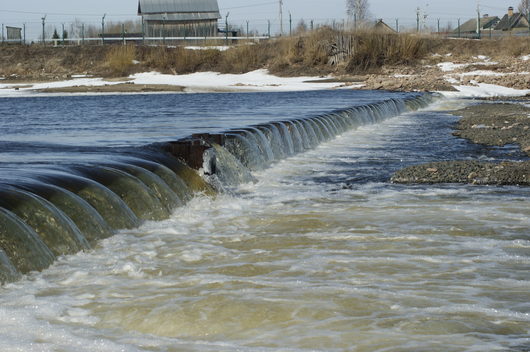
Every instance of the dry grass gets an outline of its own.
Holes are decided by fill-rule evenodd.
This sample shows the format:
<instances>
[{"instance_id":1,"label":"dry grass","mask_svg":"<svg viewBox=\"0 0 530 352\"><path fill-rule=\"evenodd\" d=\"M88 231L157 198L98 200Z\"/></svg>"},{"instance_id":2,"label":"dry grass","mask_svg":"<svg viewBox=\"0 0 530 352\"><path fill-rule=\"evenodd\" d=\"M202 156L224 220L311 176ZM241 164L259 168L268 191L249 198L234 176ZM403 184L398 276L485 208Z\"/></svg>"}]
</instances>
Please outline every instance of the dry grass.
<instances>
[{"instance_id":1,"label":"dry grass","mask_svg":"<svg viewBox=\"0 0 530 352\"><path fill-rule=\"evenodd\" d=\"M510 37L509 36L502 38L477 40L461 39L456 39L436 40L435 51L441 54L447 54L451 53L453 57L470 57L480 55L484 55L496 59L509 58L518 57L522 55L528 55L530 52L530 38L526 37Z\"/></svg>"},{"instance_id":2,"label":"dry grass","mask_svg":"<svg viewBox=\"0 0 530 352\"><path fill-rule=\"evenodd\" d=\"M122 76L135 72L152 70L167 73L180 74L201 71L215 71L225 73L242 73L265 67L275 74L285 76L339 74L356 74L377 71L382 67L389 65L414 66L423 59L436 60L431 55L435 53L441 54L452 53L453 60L485 54L493 59L516 57L530 54L530 38L508 37L501 40L486 40L443 39L413 34L387 34L364 31L349 33L334 31L328 27L313 31L303 32L295 36L269 40L258 43L249 43L232 46L228 51L219 51L214 49L198 50L187 50L181 47L119 46L77 46L56 48L39 46L9 46L0 47L0 76L8 77L12 74L33 79L58 79L70 74L84 73L107 76ZM354 49L331 66L330 59L336 51L339 37ZM207 43L213 45L223 44L224 40ZM132 64L134 59L141 62L137 65Z\"/></svg>"},{"instance_id":3,"label":"dry grass","mask_svg":"<svg viewBox=\"0 0 530 352\"><path fill-rule=\"evenodd\" d=\"M123 76L129 74L134 64L132 60L135 60L136 54L136 46L127 45L125 46L114 46L107 52L106 59L106 63L110 70L113 75L119 76Z\"/></svg>"},{"instance_id":4,"label":"dry grass","mask_svg":"<svg viewBox=\"0 0 530 352\"><path fill-rule=\"evenodd\" d=\"M364 73L376 70L386 65L414 65L428 54L431 48L430 41L425 37L412 34L400 34L370 32L356 33L353 35L354 47L353 55L349 61L345 71L352 73Z\"/></svg>"}]
</instances>

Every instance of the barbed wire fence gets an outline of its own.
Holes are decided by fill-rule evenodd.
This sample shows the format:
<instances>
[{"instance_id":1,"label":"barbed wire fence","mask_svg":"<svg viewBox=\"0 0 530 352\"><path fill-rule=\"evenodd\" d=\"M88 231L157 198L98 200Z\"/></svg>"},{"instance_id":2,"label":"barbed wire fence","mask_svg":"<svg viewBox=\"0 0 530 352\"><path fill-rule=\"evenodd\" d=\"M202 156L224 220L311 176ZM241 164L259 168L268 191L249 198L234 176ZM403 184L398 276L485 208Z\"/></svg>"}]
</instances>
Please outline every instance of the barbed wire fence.
<instances>
[{"instance_id":1,"label":"barbed wire fence","mask_svg":"<svg viewBox=\"0 0 530 352\"><path fill-rule=\"evenodd\" d=\"M2 23L1 43L6 44L14 44L79 45L98 45L114 43L159 44L165 44L173 42L200 41L209 42L213 40L222 41L224 38L227 43L235 43L239 40L260 40L282 36L288 36L319 29L325 26L337 30L354 30L352 22L344 19L315 18L317 19L294 17L290 12L281 25L279 19L274 18L250 19L231 19L227 16L218 21L218 35L211 37L147 37L141 19L124 18L125 15L113 16L103 15L99 18L91 20L83 20L75 18L70 21L62 21L54 20L54 16L43 15L40 19L9 21ZM377 22L382 21L388 26L389 30L400 33L416 33L427 34L445 38L461 38L490 39L508 36L523 37L530 37L530 28L520 28L514 31L498 31L491 29L476 31L464 31L458 29L470 18L416 18L384 18L366 22L363 28L370 28ZM282 33L279 28L284 28Z\"/></svg>"}]
</instances>

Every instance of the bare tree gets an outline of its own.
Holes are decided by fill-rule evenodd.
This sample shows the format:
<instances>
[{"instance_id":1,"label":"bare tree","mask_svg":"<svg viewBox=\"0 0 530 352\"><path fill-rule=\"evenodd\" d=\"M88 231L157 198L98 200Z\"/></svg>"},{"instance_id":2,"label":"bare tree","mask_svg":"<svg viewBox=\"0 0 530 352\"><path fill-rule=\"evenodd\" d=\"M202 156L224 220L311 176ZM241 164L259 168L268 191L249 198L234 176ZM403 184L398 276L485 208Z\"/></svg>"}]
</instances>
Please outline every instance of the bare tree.
<instances>
[{"instance_id":1,"label":"bare tree","mask_svg":"<svg viewBox=\"0 0 530 352\"><path fill-rule=\"evenodd\" d=\"M530 0L521 0L520 4L518 6L518 11L523 14L528 15L530 8Z\"/></svg>"},{"instance_id":2,"label":"bare tree","mask_svg":"<svg viewBox=\"0 0 530 352\"><path fill-rule=\"evenodd\" d=\"M353 24L355 28L359 25L364 23L368 20L369 16L369 5L368 0L346 0L346 6L347 14L351 22L353 19Z\"/></svg>"}]
</instances>

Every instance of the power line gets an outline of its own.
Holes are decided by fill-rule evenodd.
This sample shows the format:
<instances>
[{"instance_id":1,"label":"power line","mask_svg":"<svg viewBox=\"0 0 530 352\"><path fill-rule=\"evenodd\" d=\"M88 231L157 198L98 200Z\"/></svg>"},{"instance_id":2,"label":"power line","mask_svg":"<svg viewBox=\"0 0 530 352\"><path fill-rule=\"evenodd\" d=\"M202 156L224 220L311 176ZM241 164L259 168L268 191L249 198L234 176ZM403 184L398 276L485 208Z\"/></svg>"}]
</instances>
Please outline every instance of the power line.
<instances>
[{"instance_id":1,"label":"power line","mask_svg":"<svg viewBox=\"0 0 530 352\"><path fill-rule=\"evenodd\" d=\"M220 10L230 10L234 9L247 8L257 7L274 4L278 3L275 1L270 1L268 2L260 3L251 5L247 5L232 7L221 8Z\"/></svg>"},{"instance_id":2,"label":"power line","mask_svg":"<svg viewBox=\"0 0 530 352\"><path fill-rule=\"evenodd\" d=\"M8 13L27 14L37 15L41 15L44 13L48 14L46 15L57 16L84 16L97 17L101 17L101 14L84 14L76 13L78 14L66 13L52 13L47 11L37 12L22 11L12 10L0 10L0 12ZM116 16L114 17L123 16L134 16L137 14L130 13L128 14L109 14L109 16Z\"/></svg>"}]
</instances>

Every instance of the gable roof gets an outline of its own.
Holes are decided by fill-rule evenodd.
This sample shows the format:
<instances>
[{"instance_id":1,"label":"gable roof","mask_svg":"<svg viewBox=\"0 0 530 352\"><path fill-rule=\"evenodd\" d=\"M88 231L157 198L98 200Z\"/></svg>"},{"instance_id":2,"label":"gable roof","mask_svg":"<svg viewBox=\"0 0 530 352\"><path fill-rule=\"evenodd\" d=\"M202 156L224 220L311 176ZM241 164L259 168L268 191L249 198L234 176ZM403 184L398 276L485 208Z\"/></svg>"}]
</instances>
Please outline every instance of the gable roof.
<instances>
[{"instance_id":1,"label":"gable roof","mask_svg":"<svg viewBox=\"0 0 530 352\"><path fill-rule=\"evenodd\" d=\"M179 21L194 20L217 19L221 18L217 0L139 0L138 7L138 14L148 20L158 20Z\"/></svg>"},{"instance_id":2,"label":"gable roof","mask_svg":"<svg viewBox=\"0 0 530 352\"><path fill-rule=\"evenodd\" d=\"M382 19L379 19L374 26L374 30L379 32L390 33L395 33L396 31L385 23Z\"/></svg>"},{"instance_id":3,"label":"gable roof","mask_svg":"<svg viewBox=\"0 0 530 352\"><path fill-rule=\"evenodd\" d=\"M469 20L464 23L458 28L454 30L454 34L459 31L462 33L467 33L476 32L477 28L477 19L475 18ZM492 28L497 25L500 20L500 18L496 16L490 16L486 17L481 17L480 22L481 29L488 29Z\"/></svg>"},{"instance_id":4,"label":"gable roof","mask_svg":"<svg viewBox=\"0 0 530 352\"><path fill-rule=\"evenodd\" d=\"M515 13L511 16L510 17L507 13L497 25L494 30L511 30L515 28L528 28L528 21L526 17L522 14L520 13Z\"/></svg>"}]
</instances>

